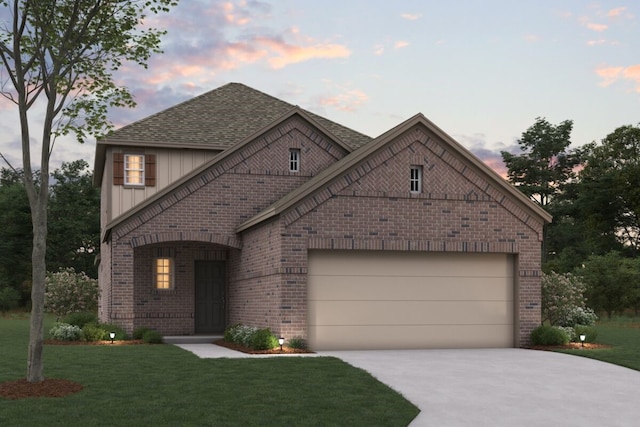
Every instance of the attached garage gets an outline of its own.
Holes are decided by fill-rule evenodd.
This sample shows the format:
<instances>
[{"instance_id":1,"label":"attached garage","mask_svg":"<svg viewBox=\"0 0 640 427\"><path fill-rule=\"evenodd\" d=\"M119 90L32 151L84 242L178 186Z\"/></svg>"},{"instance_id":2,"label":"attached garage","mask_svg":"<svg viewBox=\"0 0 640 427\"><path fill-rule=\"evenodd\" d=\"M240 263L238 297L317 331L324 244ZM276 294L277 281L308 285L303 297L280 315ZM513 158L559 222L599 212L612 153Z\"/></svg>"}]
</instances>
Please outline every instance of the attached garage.
<instances>
[{"instance_id":1,"label":"attached garage","mask_svg":"<svg viewBox=\"0 0 640 427\"><path fill-rule=\"evenodd\" d=\"M502 347L514 347L514 298L515 288L513 256L507 254L374 251L312 250L308 254L308 338L310 348L318 350Z\"/></svg>"}]
</instances>

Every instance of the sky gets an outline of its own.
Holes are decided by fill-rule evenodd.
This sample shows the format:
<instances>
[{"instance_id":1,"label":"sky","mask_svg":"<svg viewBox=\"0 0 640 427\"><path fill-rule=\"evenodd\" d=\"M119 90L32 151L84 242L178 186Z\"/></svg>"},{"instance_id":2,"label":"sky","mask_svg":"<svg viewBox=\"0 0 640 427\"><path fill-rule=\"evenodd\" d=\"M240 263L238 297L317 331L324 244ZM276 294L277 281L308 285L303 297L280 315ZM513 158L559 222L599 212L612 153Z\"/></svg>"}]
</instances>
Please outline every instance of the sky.
<instances>
[{"instance_id":1,"label":"sky","mask_svg":"<svg viewBox=\"0 0 640 427\"><path fill-rule=\"evenodd\" d=\"M640 123L640 1L541 0L537 1L488 0L394 0L296 0L250 1L183 0L170 13L146 18L145 25L168 30L162 41L163 54L152 57L147 69L127 64L117 73L116 80L130 89L138 105L134 110L112 110L109 116L117 128L230 82L240 82L373 137L386 131L419 112L499 172L504 173L500 150L516 153L520 136L541 116L553 124L573 120L572 147L600 140L620 126ZM0 97L0 152L17 167L21 167L17 109ZM54 168L65 162L84 158L93 168L95 140L79 145L72 136L57 141L51 162Z\"/></svg>"}]
</instances>

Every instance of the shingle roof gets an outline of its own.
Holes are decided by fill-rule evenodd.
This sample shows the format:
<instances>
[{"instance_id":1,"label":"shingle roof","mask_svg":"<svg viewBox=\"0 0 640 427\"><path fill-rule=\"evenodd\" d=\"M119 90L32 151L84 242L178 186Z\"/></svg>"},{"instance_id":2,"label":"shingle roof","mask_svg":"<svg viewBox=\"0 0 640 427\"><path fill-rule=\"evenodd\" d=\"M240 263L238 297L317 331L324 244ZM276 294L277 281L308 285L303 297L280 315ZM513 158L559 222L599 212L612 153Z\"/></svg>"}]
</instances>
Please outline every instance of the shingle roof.
<instances>
[{"instance_id":1,"label":"shingle roof","mask_svg":"<svg viewBox=\"0 0 640 427\"><path fill-rule=\"evenodd\" d=\"M129 144L138 142L142 143L175 147L186 146L193 148L198 147L216 149L226 149L266 126L296 106L239 83L230 83L225 85L114 131L99 142L109 144L124 142ZM312 113L306 111L329 131L350 147L356 149L370 141L372 138Z\"/></svg>"}]
</instances>

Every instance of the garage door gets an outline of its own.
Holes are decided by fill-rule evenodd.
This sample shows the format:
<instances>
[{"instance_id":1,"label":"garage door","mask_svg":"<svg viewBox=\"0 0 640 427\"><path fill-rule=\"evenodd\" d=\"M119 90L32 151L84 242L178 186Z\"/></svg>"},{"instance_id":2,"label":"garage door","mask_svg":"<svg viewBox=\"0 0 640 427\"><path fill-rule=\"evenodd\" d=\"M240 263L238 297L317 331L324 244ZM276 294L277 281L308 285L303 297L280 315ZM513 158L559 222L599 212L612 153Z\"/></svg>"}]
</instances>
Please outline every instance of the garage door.
<instances>
[{"instance_id":1,"label":"garage door","mask_svg":"<svg viewBox=\"0 0 640 427\"><path fill-rule=\"evenodd\" d=\"M430 253L386 251L334 251L316 250L308 253L308 336L310 348L317 350L356 349L378 349L514 347L514 291L513 258L505 254Z\"/></svg>"}]
</instances>

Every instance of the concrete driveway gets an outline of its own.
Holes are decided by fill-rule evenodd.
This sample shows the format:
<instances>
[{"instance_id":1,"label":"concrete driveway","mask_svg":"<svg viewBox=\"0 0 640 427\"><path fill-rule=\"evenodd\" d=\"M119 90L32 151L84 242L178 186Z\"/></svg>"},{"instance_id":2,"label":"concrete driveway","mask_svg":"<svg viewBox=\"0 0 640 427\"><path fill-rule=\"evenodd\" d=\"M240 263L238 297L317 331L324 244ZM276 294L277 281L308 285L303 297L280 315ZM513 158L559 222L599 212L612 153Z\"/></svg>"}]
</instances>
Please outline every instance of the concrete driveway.
<instances>
[{"instance_id":1,"label":"concrete driveway","mask_svg":"<svg viewBox=\"0 0 640 427\"><path fill-rule=\"evenodd\" d=\"M421 412L410 426L583 426L640 426L640 372L610 364L581 357L549 352L519 349L460 350L349 351L322 351L320 355L337 357L354 366L364 369L386 384L398 391L420 408Z\"/></svg>"}]
</instances>

